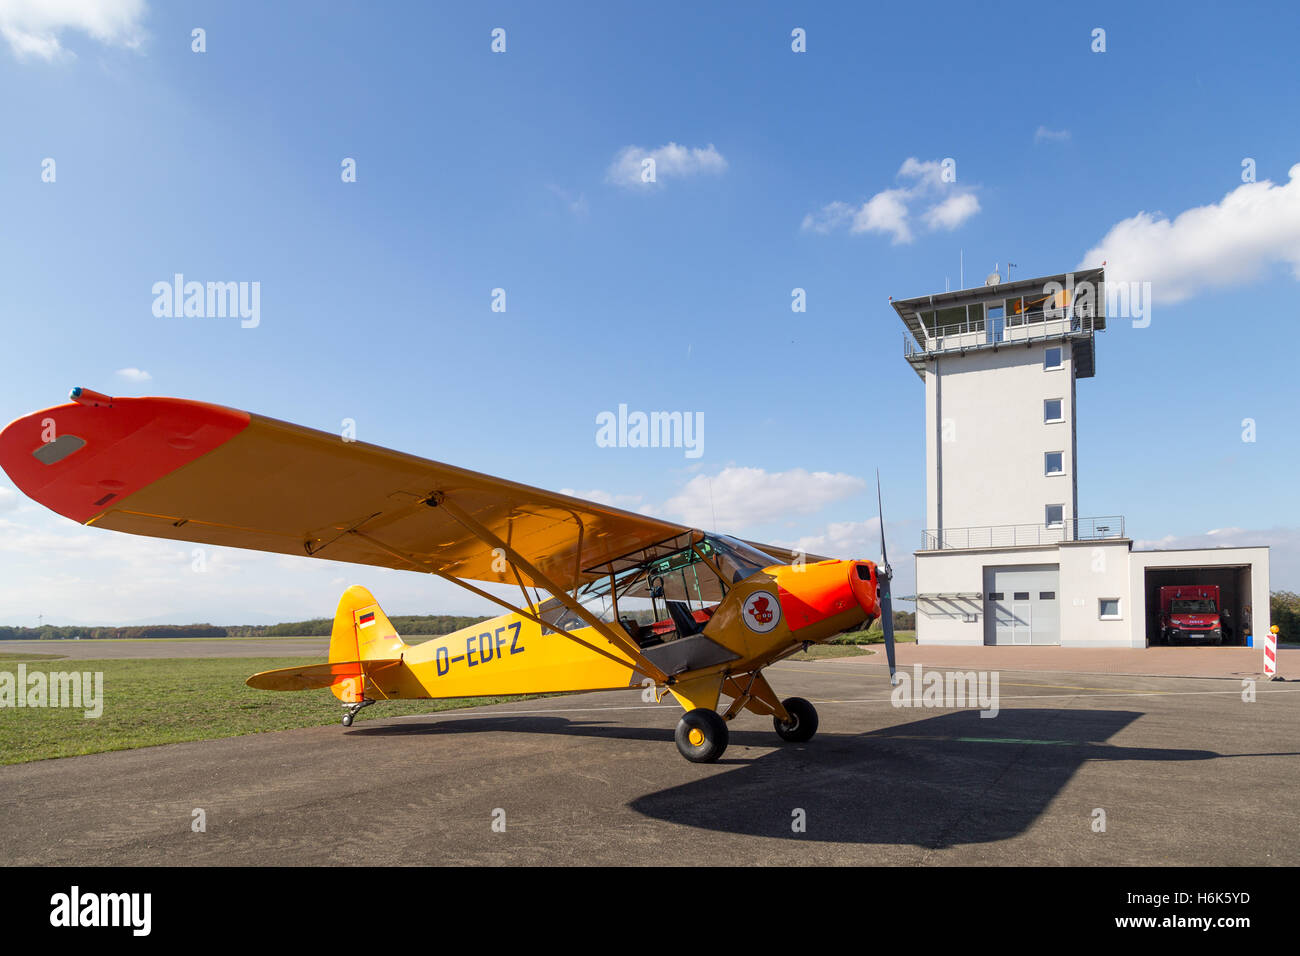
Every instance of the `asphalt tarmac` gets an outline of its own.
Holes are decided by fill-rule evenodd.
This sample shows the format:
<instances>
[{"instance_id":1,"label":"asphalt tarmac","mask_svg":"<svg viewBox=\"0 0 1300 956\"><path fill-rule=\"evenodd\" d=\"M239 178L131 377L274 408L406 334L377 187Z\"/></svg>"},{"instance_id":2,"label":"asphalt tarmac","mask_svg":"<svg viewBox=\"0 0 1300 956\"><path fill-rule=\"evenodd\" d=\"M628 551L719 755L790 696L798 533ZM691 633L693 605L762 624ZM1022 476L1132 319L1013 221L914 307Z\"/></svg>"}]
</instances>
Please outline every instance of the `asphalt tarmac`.
<instances>
[{"instance_id":1,"label":"asphalt tarmac","mask_svg":"<svg viewBox=\"0 0 1300 956\"><path fill-rule=\"evenodd\" d=\"M779 694L809 697L820 711L820 732L806 744L782 743L768 720L745 712L731 723L731 745L718 764L696 766L679 757L672 741L680 707L643 702L637 691L583 694L444 713L172 745L0 767L0 859L10 864L719 864L1300 864L1300 829L1293 789L1300 773L1300 683L1258 682L1248 703L1239 679L1144 677L1001 669L994 718L969 707L895 707L880 656L778 664L766 672ZM192 829L196 809L204 811L205 833Z\"/></svg>"}]
</instances>

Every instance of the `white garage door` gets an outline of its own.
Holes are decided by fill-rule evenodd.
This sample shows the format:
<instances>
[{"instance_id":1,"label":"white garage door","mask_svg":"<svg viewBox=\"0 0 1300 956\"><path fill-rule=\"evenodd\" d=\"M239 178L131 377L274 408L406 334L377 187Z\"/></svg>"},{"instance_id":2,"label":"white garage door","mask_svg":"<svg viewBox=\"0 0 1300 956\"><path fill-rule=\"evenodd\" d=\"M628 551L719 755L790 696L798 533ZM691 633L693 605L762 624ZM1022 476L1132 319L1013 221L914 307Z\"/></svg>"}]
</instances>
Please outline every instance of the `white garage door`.
<instances>
[{"instance_id":1,"label":"white garage door","mask_svg":"<svg viewBox=\"0 0 1300 956\"><path fill-rule=\"evenodd\" d=\"M1046 645L1059 645L1060 614L1059 609L1059 565L1022 565L1018 566L988 567L984 568L985 644Z\"/></svg>"}]
</instances>

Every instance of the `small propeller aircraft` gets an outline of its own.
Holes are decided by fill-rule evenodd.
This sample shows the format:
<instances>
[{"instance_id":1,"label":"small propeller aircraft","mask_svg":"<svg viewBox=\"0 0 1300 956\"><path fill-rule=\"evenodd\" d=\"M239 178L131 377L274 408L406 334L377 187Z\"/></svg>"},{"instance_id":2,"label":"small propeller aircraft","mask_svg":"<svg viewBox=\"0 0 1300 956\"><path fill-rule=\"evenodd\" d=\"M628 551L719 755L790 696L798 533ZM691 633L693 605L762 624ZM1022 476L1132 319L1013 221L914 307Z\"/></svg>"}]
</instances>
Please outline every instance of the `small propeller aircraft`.
<instances>
[{"instance_id":1,"label":"small propeller aircraft","mask_svg":"<svg viewBox=\"0 0 1300 956\"><path fill-rule=\"evenodd\" d=\"M75 387L70 402L20 418L0 432L0 466L24 493L54 511L85 525L129 533L434 574L506 609L502 616L415 645L403 642L370 592L357 585L344 591L334 619L327 663L262 672L247 679L255 689L330 689L344 706L343 725L376 701L642 688L671 693L685 710L674 735L678 749L690 762L715 762L728 746L728 722L744 709L770 718L784 741L808 741L818 729L818 712L805 698L778 698L762 670L808 645L881 619L892 682L895 662L890 580L881 520L882 562L828 559L716 534L446 465L226 407L174 398L117 398Z\"/></svg>"}]
</instances>

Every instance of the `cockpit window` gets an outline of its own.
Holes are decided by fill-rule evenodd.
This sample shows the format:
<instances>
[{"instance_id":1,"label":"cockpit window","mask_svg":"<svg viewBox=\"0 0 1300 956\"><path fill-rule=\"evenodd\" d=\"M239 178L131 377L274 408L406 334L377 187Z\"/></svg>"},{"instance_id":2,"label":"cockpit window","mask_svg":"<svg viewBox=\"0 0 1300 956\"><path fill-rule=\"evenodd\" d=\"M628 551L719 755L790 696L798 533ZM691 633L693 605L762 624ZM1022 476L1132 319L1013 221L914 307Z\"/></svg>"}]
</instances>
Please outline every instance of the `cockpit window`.
<instances>
[{"instance_id":1,"label":"cockpit window","mask_svg":"<svg viewBox=\"0 0 1300 956\"><path fill-rule=\"evenodd\" d=\"M631 620L647 624L667 617L666 602L678 602L692 612L712 607L722 600L731 586L766 568L782 562L730 536L709 535L694 545L650 561L639 567L631 567L591 582L579 591L577 599L590 614L602 621ZM543 603L540 616L547 624L569 630L587 626L579 616L553 598Z\"/></svg>"},{"instance_id":2,"label":"cockpit window","mask_svg":"<svg viewBox=\"0 0 1300 956\"><path fill-rule=\"evenodd\" d=\"M717 535L706 537L699 547L708 555L715 558L728 584L734 584L768 567L779 564L777 560L753 547L729 536Z\"/></svg>"},{"instance_id":3,"label":"cockpit window","mask_svg":"<svg viewBox=\"0 0 1300 956\"><path fill-rule=\"evenodd\" d=\"M555 598L551 598L541 603L539 617L548 624L569 631L589 626L580 616ZM584 593L579 596L578 603L598 620L609 622L613 621L613 604L607 592L600 593ZM543 629L544 634L554 633L548 629Z\"/></svg>"},{"instance_id":4,"label":"cockpit window","mask_svg":"<svg viewBox=\"0 0 1300 956\"><path fill-rule=\"evenodd\" d=\"M697 545L695 549L685 549L650 562L645 566L643 578L630 589L630 593L647 595L665 600L684 602L693 607L698 607L719 601L725 594L725 588L717 573L706 559L707 551Z\"/></svg>"}]
</instances>

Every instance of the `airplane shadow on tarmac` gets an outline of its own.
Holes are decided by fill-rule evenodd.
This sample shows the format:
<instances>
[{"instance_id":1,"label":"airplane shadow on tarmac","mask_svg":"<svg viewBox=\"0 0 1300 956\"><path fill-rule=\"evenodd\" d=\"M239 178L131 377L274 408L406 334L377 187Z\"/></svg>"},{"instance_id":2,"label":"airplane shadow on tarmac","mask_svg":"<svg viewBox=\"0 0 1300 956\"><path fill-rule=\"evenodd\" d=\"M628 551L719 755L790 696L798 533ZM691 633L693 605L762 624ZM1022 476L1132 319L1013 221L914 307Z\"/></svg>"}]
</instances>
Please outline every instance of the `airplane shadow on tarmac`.
<instances>
[{"instance_id":1,"label":"airplane shadow on tarmac","mask_svg":"<svg viewBox=\"0 0 1300 956\"><path fill-rule=\"evenodd\" d=\"M1026 831L1085 761L1133 761L1139 763L1217 759L1231 756L1204 750L1129 748L1107 742L1143 714L1134 711L1005 709L994 719L982 719L976 710L955 711L862 734L820 733L806 744L784 744L755 757L738 756L740 747L780 744L773 732L733 731L725 758L690 782L633 799L629 805L646 816L682 825L737 834L871 844L910 844L931 848L1004 840ZM490 717L358 728L352 733L383 736L418 733L528 733L655 741L672 748L672 729L623 727L603 722L531 715ZM797 810L804 811L807 832L796 833L791 825ZM670 750L661 759L681 760Z\"/></svg>"}]
</instances>

